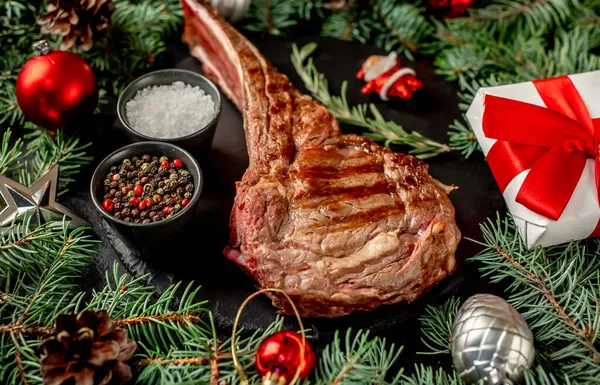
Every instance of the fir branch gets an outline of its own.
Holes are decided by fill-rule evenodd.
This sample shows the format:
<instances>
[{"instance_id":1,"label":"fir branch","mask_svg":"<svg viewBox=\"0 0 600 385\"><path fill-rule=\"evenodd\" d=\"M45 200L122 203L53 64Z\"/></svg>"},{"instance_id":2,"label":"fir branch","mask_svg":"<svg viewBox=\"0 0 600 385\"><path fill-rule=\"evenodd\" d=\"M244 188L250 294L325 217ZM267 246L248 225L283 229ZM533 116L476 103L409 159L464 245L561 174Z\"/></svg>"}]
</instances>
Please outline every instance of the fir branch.
<instances>
[{"instance_id":1,"label":"fir branch","mask_svg":"<svg viewBox=\"0 0 600 385\"><path fill-rule=\"evenodd\" d=\"M456 297L451 297L440 306L427 306L424 313L419 319L423 336L420 340L431 350L428 352L420 352L420 354L446 354L450 353L451 347L454 318L460 305L460 300Z\"/></svg>"},{"instance_id":2,"label":"fir branch","mask_svg":"<svg viewBox=\"0 0 600 385\"><path fill-rule=\"evenodd\" d=\"M279 36L288 34L290 29L298 24L298 15L302 12L300 8L302 1L294 0L256 0L251 3L250 8L243 21L242 27L249 31L262 34Z\"/></svg>"},{"instance_id":3,"label":"fir branch","mask_svg":"<svg viewBox=\"0 0 600 385\"><path fill-rule=\"evenodd\" d=\"M368 382L379 384L399 384L401 372L392 377L389 372L399 357L402 348L396 349L394 345L387 345L384 339L369 337L369 332L359 331L355 333L349 328L342 339L338 332L334 337L333 342L324 349L316 371L317 384L345 384L364 383L364 379L369 379Z\"/></svg>"},{"instance_id":4,"label":"fir branch","mask_svg":"<svg viewBox=\"0 0 600 385\"><path fill-rule=\"evenodd\" d=\"M399 4L394 0L370 0L376 20L380 23L379 31L381 31L375 39L376 44L387 51L397 50L409 58L413 60L413 53L417 52L421 44L432 32L431 26L425 17L422 14L424 10L410 3Z\"/></svg>"},{"instance_id":5,"label":"fir branch","mask_svg":"<svg viewBox=\"0 0 600 385\"><path fill-rule=\"evenodd\" d=\"M19 137L15 142L11 144L11 130L9 129L2 135L2 141L0 145L0 174L4 174L11 168L16 166L22 153L23 142Z\"/></svg>"},{"instance_id":6,"label":"fir branch","mask_svg":"<svg viewBox=\"0 0 600 385\"><path fill-rule=\"evenodd\" d=\"M60 165L59 183L58 184L59 195L65 193L67 185L75 181L75 177L81 168L89 163L93 159L87 156L85 150L93 144L89 143L82 145L79 144L79 139L75 137L65 137L61 131L57 132L54 138L45 130L33 126L32 132L25 137L28 139L26 156L34 158L30 161L25 163L21 170L19 177L21 183L25 185L31 185L53 166L57 164Z\"/></svg>"},{"instance_id":7,"label":"fir branch","mask_svg":"<svg viewBox=\"0 0 600 385\"><path fill-rule=\"evenodd\" d=\"M376 141L383 141L386 146L393 144L412 147L409 153L424 159L432 157L451 150L449 146L432 140L414 131L409 133L396 123L385 120L377 108L372 104L367 105L349 106L346 97L347 82L342 83L341 96L332 96L329 91L328 82L324 75L317 70L310 57L316 48L317 44L311 43L299 50L295 44L292 46L293 52L291 58L293 64L308 91L328 109L340 122L368 129L371 133L365 133L364 136ZM367 116L369 111L372 117Z\"/></svg>"},{"instance_id":8,"label":"fir branch","mask_svg":"<svg viewBox=\"0 0 600 385\"><path fill-rule=\"evenodd\" d=\"M481 263L480 271L486 276L490 276L493 282L508 280L509 302L521 313L532 329L542 355L546 355L550 358L552 371L561 375L567 375L572 381L583 382L589 381L600 374L600 359L598 341L600 322L600 277L598 273L600 246L598 242L588 245L583 241L526 251L512 219L495 219L482 226L485 250L472 259Z\"/></svg>"}]
</instances>

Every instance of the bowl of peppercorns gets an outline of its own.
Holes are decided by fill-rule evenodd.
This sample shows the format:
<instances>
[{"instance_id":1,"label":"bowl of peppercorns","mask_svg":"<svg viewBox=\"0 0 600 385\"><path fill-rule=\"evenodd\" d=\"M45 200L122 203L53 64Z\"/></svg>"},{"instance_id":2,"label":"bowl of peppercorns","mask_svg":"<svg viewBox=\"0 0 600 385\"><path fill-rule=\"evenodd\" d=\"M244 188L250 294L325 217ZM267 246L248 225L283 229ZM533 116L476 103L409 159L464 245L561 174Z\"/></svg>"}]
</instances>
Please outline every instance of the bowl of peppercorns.
<instances>
[{"instance_id":1,"label":"bowl of peppercorns","mask_svg":"<svg viewBox=\"0 0 600 385\"><path fill-rule=\"evenodd\" d=\"M201 169L194 157L180 147L164 142L138 142L121 148L108 156L99 164L93 175L90 188L92 199L96 207L111 226L126 242L143 252L157 242L171 237L193 218L198 204L203 182Z\"/></svg>"}]
</instances>

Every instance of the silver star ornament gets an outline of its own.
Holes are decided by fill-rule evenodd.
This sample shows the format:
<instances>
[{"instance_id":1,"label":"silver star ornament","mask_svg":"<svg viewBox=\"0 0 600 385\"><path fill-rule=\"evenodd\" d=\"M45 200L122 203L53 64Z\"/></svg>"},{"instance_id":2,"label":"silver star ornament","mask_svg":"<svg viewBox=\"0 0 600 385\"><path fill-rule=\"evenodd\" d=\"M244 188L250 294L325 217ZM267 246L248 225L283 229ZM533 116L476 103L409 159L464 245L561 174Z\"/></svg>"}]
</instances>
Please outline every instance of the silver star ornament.
<instances>
[{"instance_id":1,"label":"silver star ornament","mask_svg":"<svg viewBox=\"0 0 600 385\"><path fill-rule=\"evenodd\" d=\"M58 177L59 165L54 165L39 179L30 187L25 186L4 175L0 174L0 200L4 200L4 205L0 210L0 227L4 227L26 215L31 215L30 223L37 226L50 222L62 222L65 215L70 227L89 226L89 223L73 214L65 207L56 202L56 193L58 185Z\"/></svg>"}]
</instances>

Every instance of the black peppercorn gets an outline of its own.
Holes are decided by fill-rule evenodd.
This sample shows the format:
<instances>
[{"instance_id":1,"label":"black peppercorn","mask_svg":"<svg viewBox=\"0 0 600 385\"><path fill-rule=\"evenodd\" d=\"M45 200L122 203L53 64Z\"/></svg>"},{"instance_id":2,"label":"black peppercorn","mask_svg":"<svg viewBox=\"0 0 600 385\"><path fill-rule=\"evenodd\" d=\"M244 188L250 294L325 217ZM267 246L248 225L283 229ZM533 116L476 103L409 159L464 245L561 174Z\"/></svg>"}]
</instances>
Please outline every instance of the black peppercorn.
<instances>
[{"instance_id":1,"label":"black peppercorn","mask_svg":"<svg viewBox=\"0 0 600 385\"><path fill-rule=\"evenodd\" d=\"M131 210L130 209L126 207L127 208L125 208L121 211L121 215L125 217L129 216L131 214Z\"/></svg>"},{"instance_id":2,"label":"black peppercorn","mask_svg":"<svg viewBox=\"0 0 600 385\"><path fill-rule=\"evenodd\" d=\"M139 219L135 219L134 222L136 224L142 223L140 222L142 221L138 218Z\"/></svg>"},{"instance_id":3,"label":"black peppercorn","mask_svg":"<svg viewBox=\"0 0 600 385\"><path fill-rule=\"evenodd\" d=\"M115 173L116 173L118 169L117 168L116 166L112 166L110 169L110 172L114 174Z\"/></svg>"},{"instance_id":4,"label":"black peppercorn","mask_svg":"<svg viewBox=\"0 0 600 385\"><path fill-rule=\"evenodd\" d=\"M135 167L139 168L144 162L144 161L140 159L135 162Z\"/></svg>"},{"instance_id":5,"label":"black peppercorn","mask_svg":"<svg viewBox=\"0 0 600 385\"><path fill-rule=\"evenodd\" d=\"M121 191L116 191L115 195L114 193L115 198L121 198L123 194L122 193Z\"/></svg>"},{"instance_id":6,"label":"black peppercorn","mask_svg":"<svg viewBox=\"0 0 600 385\"><path fill-rule=\"evenodd\" d=\"M145 162L148 162L152 160L150 159L152 159L150 155L146 154L144 155L143 155L141 159Z\"/></svg>"},{"instance_id":7,"label":"black peppercorn","mask_svg":"<svg viewBox=\"0 0 600 385\"><path fill-rule=\"evenodd\" d=\"M176 193L179 195L183 195L185 193L185 189L183 187L179 187L176 189Z\"/></svg>"},{"instance_id":8,"label":"black peppercorn","mask_svg":"<svg viewBox=\"0 0 600 385\"><path fill-rule=\"evenodd\" d=\"M118 212L117 211L114 215L114 216L116 219L120 219L121 218L121 214Z\"/></svg>"},{"instance_id":9,"label":"black peppercorn","mask_svg":"<svg viewBox=\"0 0 600 385\"><path fill-rule=\"evenodd\" d=\"M145 219L148 215L148 212L146 211L141 211L140 213L140 217L141 219Z\"/></svg>"},{"instance_id":10,"label":"black peppercorn","mask_svg":"<svg viewBox=\"0 0 600 385\"><path fill-rule=\"evenodd\" d=\"M187 185L186 185L185 189L187 190L185 191L192 192L194 188L194 185L191 183Z\"/></svg>"},{"instance_id":11,"label":"black peppercorn","mask_svg":"<svg viewBox=\"0 0 600 385\"><path fill-rule=\"evenodd\" d=\"M124 221L129 223L132 222L132 218L130 217L126 217L124 220Z\"/></svg>"},{"instance_id":12,"label":"black peppercorn","mask_svg":"<svg viewBox=\"0 0 600 385\"><path fill-rule=\"evenodd\" d=\"M141 223L143 224L147 224L150 223L150 219L144 219L144 221L143 219Z\"/></svg>"},{"instance_id":13,"label":"black peppercorn","mask_svg":"<svg viewBox=\"0 0 600 385\"><path fill-rule=\"evenodd\" d=\"M150 172L153 174L157 173L158 167L155 165L151 167Z\"/></svg>"},{"instance_id":14,"label":"black peppercorn","mask_svg":"<svg viewBox=\"0 0 600 385\"><path fill-rule=\"evenodd\" d=\"M146 176L146 173L143 171L139 171L137 174L137 178L141 179L142 178Z\"/></svg>"},{"instance_id":15,"label":"black peppercorn","mask_svg":"<svg viewBox=\"0 0 600 385\"><path fill-rule=\"evenodd\" d=\"M139 216L139 210L136 208L135 208L131 210L131 216L135 218Z\"/></svg>"},{"instance_id":16,"label":"black peppercorn","mask_svg":"<svg viewBox=\"0 0 600 385\"><path fill-rule=\"evenodd\" d=\"M118 202L115 202L114 205L113 209L117 214L118 212L118 211L122 209L122 203Z\"/></svg>"}]
</instances>

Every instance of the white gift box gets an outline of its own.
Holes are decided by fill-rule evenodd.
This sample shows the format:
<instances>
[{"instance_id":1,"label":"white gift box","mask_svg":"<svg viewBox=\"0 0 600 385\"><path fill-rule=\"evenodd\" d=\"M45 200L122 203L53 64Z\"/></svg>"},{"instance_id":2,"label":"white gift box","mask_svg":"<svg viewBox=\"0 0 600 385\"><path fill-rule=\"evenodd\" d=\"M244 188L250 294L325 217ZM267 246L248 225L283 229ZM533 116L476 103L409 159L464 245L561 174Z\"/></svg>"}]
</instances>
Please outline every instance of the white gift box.
<instances>
[{"instance_id":1,"label":"white gift box","mask_svg":"<svg viewBox=\"0 0 600 385\"><path fill-rule=\"evenodd\" d=\"M570 241L588 238L594 231L600 222L600 208L595 177L595 159L588 159L585 168L574 191L563 212L557 220L553 220L532 211L516 201L517 194L530 170L525 170L512 179L503 191L503 195L509 210L514 218L523 239L528 248L532 248L536 246L550 246ZM517 84L479 89L467 113L467 118L486 157L497 140L485 137L482 124L485 111L484 101L486 94L514 100L539 106L546 107L538 91L532 82L526 82ZM592 119L600 118L600 71L586 73L569 76L580 95ZM512 111L506 111L508 117Z\"/></svg>"}]
</instances>

